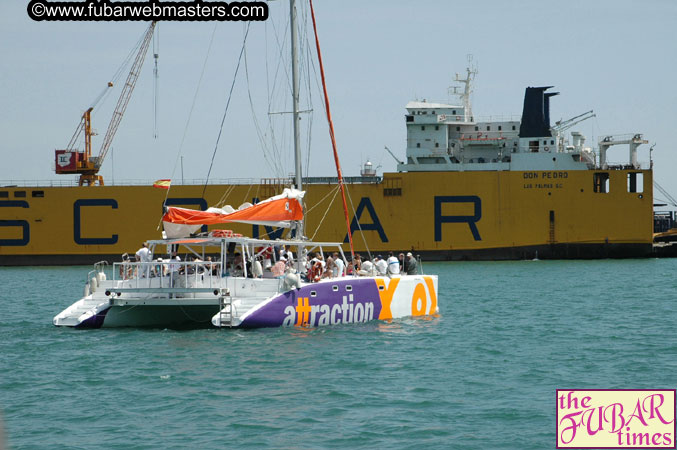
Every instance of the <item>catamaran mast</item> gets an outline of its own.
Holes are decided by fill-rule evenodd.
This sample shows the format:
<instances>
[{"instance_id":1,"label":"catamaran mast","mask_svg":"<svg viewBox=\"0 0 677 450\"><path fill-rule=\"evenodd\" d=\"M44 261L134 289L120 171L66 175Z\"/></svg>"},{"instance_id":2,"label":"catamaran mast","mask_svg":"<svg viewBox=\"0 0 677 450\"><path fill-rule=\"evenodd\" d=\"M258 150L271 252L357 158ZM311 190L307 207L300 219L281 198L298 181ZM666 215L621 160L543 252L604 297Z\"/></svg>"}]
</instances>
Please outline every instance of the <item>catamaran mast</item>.
<instances>
[{"instance_id":1,"label":"catamaran mast","mask_svg":"<svg viewBox=\"0 0 677 450\"><path fill-rule=\"evenodd\" d=\"M294 145L295 163L295 181L297 189L302 190L301 154L300 145L300 131L299 122L300 118L299 111L299 78L298 55L298 41L296 21L296 11L295 0L290 0L290 17L291 39L292 78L293 118Z\"/></svg>"},{"instance_id":2,"label":"catamaran mast","mask_svg":"<svg viewBox=\"0 0 677 450\"><path fill-rule=\"evenodd\" d=\"M296 189L302 190L302 175L300 137L299 92L298 41L296 21L297 23L297 13L295 4L295 0L290 0L290 17L291 39L292 80L293 119L294 147L295 171L295 179ZM305 234L305 228L304 221L301 221L297 230L297 237L302 238Z\"/></svg>"}]
</instances>

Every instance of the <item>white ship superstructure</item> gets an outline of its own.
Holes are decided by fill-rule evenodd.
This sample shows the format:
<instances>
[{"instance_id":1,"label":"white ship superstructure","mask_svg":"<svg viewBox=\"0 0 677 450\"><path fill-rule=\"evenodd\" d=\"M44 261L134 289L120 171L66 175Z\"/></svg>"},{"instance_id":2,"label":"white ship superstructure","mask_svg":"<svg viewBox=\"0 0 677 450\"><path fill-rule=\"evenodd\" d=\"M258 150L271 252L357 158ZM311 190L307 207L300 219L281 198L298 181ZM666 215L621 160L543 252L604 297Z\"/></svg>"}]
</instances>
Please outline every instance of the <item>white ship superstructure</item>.
<instances>
[{"instance_id":1,"label":"white ship superstructure","mask_svg":"<svg viewBox=\"0 0 677 450\"><path fill-rule=\"evenodd\" d=\"M630 146L627 168L641 169L637 156L637 146L648 142L639 134L618 137L606 137L599 144L599 150L597 154L589 147L585 147L585 137L579 132L572 132L569 139L565 132L575 125L594 116L593 112L589 111L571 119L550 125L550 98L559 94L555 92L547 92L551 87L529 87L526 91L522 117L495 117L481 118L473 115L470 101L471 85L476 71L467 68L467 78L461 79L456 75L456 81L463 83L463 92L457 94L459 98L458 104L435 103L426 101L411 101L406 105L407 113L406 117L407 135L406 162L397 165L398 172L435 171L503 171L608 169L609 165L606 157L608 148L613 145L626 144Z\"/></svg>"}]
</instances>

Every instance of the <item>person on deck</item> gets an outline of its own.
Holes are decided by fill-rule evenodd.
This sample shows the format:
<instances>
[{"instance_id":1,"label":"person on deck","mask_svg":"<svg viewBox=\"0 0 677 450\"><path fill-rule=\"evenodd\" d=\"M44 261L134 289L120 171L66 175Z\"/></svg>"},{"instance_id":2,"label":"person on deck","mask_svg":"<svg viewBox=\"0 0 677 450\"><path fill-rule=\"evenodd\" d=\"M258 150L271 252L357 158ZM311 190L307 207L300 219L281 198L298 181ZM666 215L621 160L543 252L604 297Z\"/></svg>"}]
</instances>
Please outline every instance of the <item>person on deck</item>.
<instances>
[{"instance_id":1,"label":"person on deck","mask_svg":"<svg viewBox=\"0 0 677 450\"><path fill-rule=\"evenodd\" d=\"M180 256L178 256L176 251L173 251L171 255L171 259L168 261L170 262L169 266L169 270L174 280L178 278L179 273L182 268L181 263L180 265L181 260Z\"/></svg>"},{"instance_id":2,"label":"person on deck","mask_svg":"<svg viewBox=\"0 0 677 450\"><path fill-rule=\"evenodd\" d=\"M277 278L281 278L285 274L286 268L286 257L282 256L281 256L277 262L273 265L272 270L273 276Z\"/></svg>"},{"instance_id":3,"label":"person on deck","mask_svg":"<svg viewBox=\"0 0 677 450\"><path fill-rule=\"evenodd\" d=\"M391 251L388 256L387 264L388 268L388 273L392 275L399 275L400 273L400 267L399 263L398 258L395 257Z\"/></svg>"},{"instance_id":4,"label":"person on deck","mask_svg":"<svg viewBox=\"0 0 677 450\"><path fill-rule=\"evenodd\" d=\"M343 259L341 258L340 257L338 252L334 252L333 254L334 268L334 272L333 276L336 277L342 277L344 276L345 266Z\"/></svg>"},{"instance_id":5,"label":"person on deck","mask_svg":"<svg viewBox=\"0 0 677 450\"><path fill-rule=\"evenodd\" d=\"M361 268L362 262L361 257L359 254L355 254L353 261L353 263L354 271L357 272L362 269Z\"/></svg>"},{"instance_id":6,"label":"person on deck","mask_svg":"<svg viewBox=\"0 0 677 450\"><path fill-rule=\"evenodd\" d=\"M378 255L374 260L374 265L376 269L376 274L380 276L385 276L387 272L388 265L386 261L383 259L381 255Z\"/></svg>"},{"instance_id":7,"label":"person on deck","mask_svg":"<svg viewBox=\"0 0 677 450\"><path fill-rule=\"evenodd\" d=\"M143 277L148 277L150 270L150 264L145 264L146 263L150 263L153 259L152 254L148 248L148 244L144 242L141 247L136 253L136 260L144 264L140 265L142 266L141 275Z\"/></svg>"},{"instance_id":8,"label":"person on deck","mask_svg":"<svg viewBox=\"0 0 677 450\"><path fill-rule=\"evenodd\" d=\"M360 276L373 276L374 274L374 264L370 261L367 259L363 262L362 262L359 270L357 270L357 274Z\"/></svg>"},{"instance_id":9,"label":"person on deck","mask_svg":"<svg viewBox=\"0 0 677 450\"><path fill-rule=\"evenodd\" d=\"M406 271L407 275L415 275L418 273L417 266L417 262L412 253L408 251L407 256L407 262L406 267L407 267Z\"/></svg>"},{"instance_id":10,"label":"person on deck","mask_svg":"<svg viewBox=\"0 0 677 450\"><path fill-rule=\"evenodd\" d=\"M326 262L326 266L324 271L322 275L322 278L333 278L334 276L335 263L334 259L330 256L328 256Z\"/></svg>"}]
</instances>

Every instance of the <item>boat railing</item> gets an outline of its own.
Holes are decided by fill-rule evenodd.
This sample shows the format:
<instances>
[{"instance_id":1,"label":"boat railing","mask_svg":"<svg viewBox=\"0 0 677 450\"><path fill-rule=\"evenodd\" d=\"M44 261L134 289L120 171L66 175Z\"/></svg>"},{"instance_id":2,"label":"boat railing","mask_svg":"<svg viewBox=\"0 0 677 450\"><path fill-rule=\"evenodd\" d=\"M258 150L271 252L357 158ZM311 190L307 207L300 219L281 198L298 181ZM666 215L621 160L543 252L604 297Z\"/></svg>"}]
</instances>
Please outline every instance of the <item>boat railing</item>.
<instances>
[{"instance_id":1,"label":"boat railing","mask_svg":"<svg viewBox=\"0 0 677 450\"><path fill-rule=\"evenodd\" d=\"M129 281L134 288L150 287L150 280L159 280L160 287L177 288L189 288L193 287L212 288L219 288L223 265L219 262L203 261L192 261L186 262L165 260L167 261L137 262L114 262L113 281Z\"/></svg>"},{"instance_id":2,"label":"boat railing","mask_svg":"<svg viewBox=\"0 0 677 450\"><path fill-rule=\"evenodd\" d=\"M503 131L473 131L475 132L462 133L459 140L466 141L502 141L508 138L504 136Z\"/></svg>"},{"instance_id":3,"label":"boat railing","mask_svg":"<svg viewBox=\"0 0 677 450\"><path fill-rule=\"evenodd\" d=\"M634 166L626 161L627 162L619 162L607 161L603 168L598 165L596 170L648 170L652 168L650 162L642 161L644 162L639 162Z\"/></svg>"}]
</instances>

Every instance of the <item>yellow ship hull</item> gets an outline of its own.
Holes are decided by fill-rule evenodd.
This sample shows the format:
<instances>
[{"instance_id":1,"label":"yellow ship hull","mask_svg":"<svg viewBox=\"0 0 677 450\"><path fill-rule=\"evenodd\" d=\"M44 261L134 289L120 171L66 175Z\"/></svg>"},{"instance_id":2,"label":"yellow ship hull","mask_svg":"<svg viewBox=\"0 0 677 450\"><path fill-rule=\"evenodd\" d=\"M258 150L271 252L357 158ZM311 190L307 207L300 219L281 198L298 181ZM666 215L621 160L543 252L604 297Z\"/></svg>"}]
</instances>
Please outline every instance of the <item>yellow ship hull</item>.
<instances>
[{"instance_id":1,"label":"yellow ship hull","mask_svg":"<svg viewBox=\"0 0 677 450\"><path fill-rule=\"evenodd\" d=\"M502 259L636 257L650 256L652 251L653 219L652 170L610 170L608 193L595 192L593 174L600 171L495 171L386 173L380 183L347 184L356 252L414 251L427 259L449 260L464 259ZM101 186L97 187L30 187L0 188L0 265L49 264L82 264L104 259L117 261L122 253L134 253L146 239L160 239L162 207L167 191L149 186ZM333 201L335 184L306 184L306 235L320 241L345 241L347 237L342 207L338 198ZM266 198L277 193L277 188L267 184L253 185L209 185L202 198L203 186L172 186L167 203L198 209L222 203L238 206L243 202ZM213 228L229 228L248 236L281 235L282 231L257 226L232 224ZM643 184L630 193L627 182L629 173L641 173Z\"/></svg>"}]
</instances>

